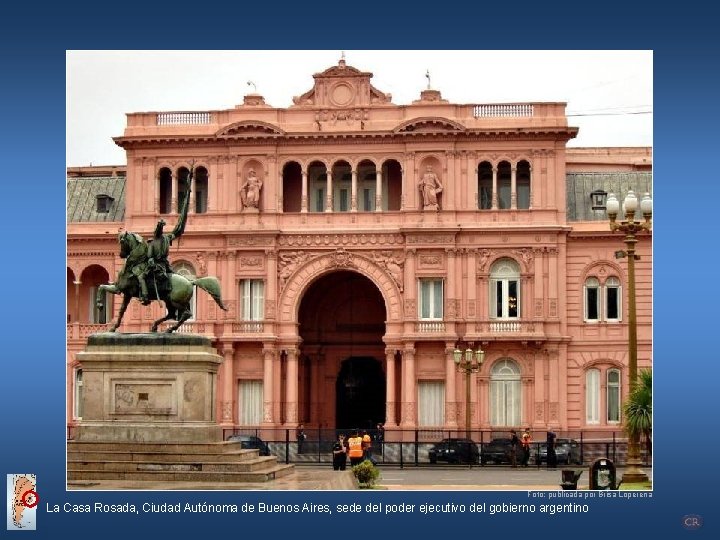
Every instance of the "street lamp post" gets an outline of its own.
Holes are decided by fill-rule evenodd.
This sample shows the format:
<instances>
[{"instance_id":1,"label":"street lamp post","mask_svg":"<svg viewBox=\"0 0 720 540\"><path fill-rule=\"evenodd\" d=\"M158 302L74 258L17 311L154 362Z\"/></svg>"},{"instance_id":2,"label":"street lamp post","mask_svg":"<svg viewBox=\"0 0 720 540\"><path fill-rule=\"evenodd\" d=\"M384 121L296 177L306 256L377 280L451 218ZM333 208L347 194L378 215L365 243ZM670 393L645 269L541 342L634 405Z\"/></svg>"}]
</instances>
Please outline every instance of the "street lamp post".
<instances>
[{"instance_id":1,"label":"street lamp post","mask_svg":"<svg viewBox=\"0 0 720 540\"><path fill-rule=\"evenodd\" d=\"M624 220L618 223L616 219L621 206L613 193L609 194L607 202L607 212L610 222L611 232L619 231L625 234L626 251L616 252L616 258L628 257L628 315L629 337L629 363L628 367L629 375L630 395L637 385L637 333L635 275L635 260L640 258L634 253L637 242L636 235L651 228L652 202L649 193L645 194L640 204L640 210L645 221L635 221L635 214L638 208L638 200L631 189L625 199L623 205ZM623 483L648 481L648 477L640 468L639 433L629 433L627 466L623 476Z\"/></svg>"},{"instance_id":2,"label":"street lamp post","mask_svg":"<svg viewBox=\"0 0 720 540\"><path fill-rule=\"evenodd\" d=\"M466 438L471 440L471 374L479 372L483 364L485 353L479 346L476 352L469 345L464 351L458 347L454 349L453 356L457 371L464 374L466 381L466 397L465 422Z\"/></svg>"}]
</instances>

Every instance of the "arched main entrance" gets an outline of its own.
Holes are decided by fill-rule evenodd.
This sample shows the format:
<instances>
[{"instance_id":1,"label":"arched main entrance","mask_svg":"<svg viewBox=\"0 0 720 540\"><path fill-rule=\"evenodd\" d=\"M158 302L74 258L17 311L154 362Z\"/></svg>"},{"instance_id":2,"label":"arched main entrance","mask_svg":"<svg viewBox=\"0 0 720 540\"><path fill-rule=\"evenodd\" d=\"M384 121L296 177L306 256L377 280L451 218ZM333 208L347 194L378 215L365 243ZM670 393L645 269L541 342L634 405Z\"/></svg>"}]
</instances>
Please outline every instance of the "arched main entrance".
<instances>
[{"instance_id":1,"label":"arched main entrance","mask_svg":"<svg viewBox=\"0 0 720 540\"><path fill-rule=\"evenodd\" d=\"M354 271L340 270L322 276L308 287L299 307L300 364L299 368L298 421L310 426L329 428L371 427L367 423L385 422L385 408L384 342L386 309L380 290L370 279Z\"/></svg>"}]
</instances>

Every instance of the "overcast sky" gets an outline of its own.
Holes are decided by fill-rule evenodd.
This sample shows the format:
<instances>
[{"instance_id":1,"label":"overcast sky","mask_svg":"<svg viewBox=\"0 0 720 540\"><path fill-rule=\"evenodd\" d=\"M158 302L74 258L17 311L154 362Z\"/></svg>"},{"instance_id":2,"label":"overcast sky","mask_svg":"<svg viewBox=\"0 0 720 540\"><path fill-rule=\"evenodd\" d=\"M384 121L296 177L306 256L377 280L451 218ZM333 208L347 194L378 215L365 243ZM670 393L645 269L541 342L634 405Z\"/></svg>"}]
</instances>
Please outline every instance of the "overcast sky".
<instances>
[{"instance_id":1,"label":"overcast sky","mask_svg":"<svg viewBox=\"0 0 720 540\"><path fill-rule=\"evenodd\" d=\"M381 91L392 95L392 102L397 105L411 104L429 84L425 74L429 70L431 87L441 91L443 98L453 103L471 104L517 102L566 102L570 125L580 127L579 137L570 141L569 146L652 146L652 51L348 51L344 52L347 65L375 74L370 83ZM344 51L67 51L67 166L122 165L126 163L124 152L111 138L122 135L126 124L125 113L152 111L200 111L230 109L243 102L243 95L258 91L272 107L290 107L293 98L313 88L312 75L337 64Z\"/></svg>"}]
</instances>

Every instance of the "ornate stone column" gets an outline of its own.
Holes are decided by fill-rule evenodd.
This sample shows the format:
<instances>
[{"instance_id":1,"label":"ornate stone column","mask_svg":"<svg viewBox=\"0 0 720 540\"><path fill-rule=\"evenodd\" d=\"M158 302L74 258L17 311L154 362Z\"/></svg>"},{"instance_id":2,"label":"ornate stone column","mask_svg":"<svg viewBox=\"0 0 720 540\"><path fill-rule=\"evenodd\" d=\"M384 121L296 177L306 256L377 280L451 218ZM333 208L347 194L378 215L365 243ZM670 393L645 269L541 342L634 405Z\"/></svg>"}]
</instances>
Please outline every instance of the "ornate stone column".
<instances>
[{"instance_id":1,"label":"ornate stone column","mask_svg":"<svg viewBox=\"0 0 720 540\"><path fill-rule=\"evenodd\" d=\"M386 365L386 412L385 427L396 427L396 406L395 383L395 347L388 347L385 349Z\"/></svg>"},{"instance_id":2,"label":"ornate stone column","mask_svg":"<svg viewBox=\"0 0 720 540\"><path fill-rule=\"evenodd\" d=\"M351 179L351 203L350 212L358 212L357 195L357 170L352 170L351 173L352 178Z\"/></svg>"},{"instance_id":3,"label":"ornate stone column","mask_svg":"<svg viewBox=\"0 0 720 540\"><path fill-rule=\"evenodd\" d=\"M274 393L273 384L273 363L276 355L276 351L273 344L265 344L262 351L263 357L263 424L271 425L275 423L275 418L273 408Z\"/></svg>"},{"instance_id":4,"label":"ornate stone column","mask_svg":"<svg viewBox=\"0 0 720 540\"><path fill-rule=\"evenodd\" d=\"M234 381L234 371L233 367L234 351L233 343L222 343L222 350L223 362L220 367L222 374L222 388L221 415L220 424L224 426L233 426L233 403Z\"/></svg>"},{"instance_id":5,"label":"ornate stone column","mask_svg":"<svg viewBox=\"0 0 720 540\"><path fill-rule=\"evenodd\" d=\"M274 248L265 250L267 263L266 282L266 291L264 316L265 320L274 320L276 317L277 295L277 252Z\"/></svg>"},{"instance_id":6,"label":"ornate stone column","mask_svg":"<svg viewBox=\"0 0 720 540\"><path fill-rule=\"evenodd\" d=\"M326 195L325 212L333 212L333 187L332 168L326 170Z\"/></svg>"},{"instance_id":7,"label":"ornate stone column","mask_svg":"<svg viewBox=\"0 0 720 540\"><path fill-rule=\"evenodd\" d=\"M517 168L515 164L511 168L511 209L517 209Z\"/></svg>"},{"instance_id":8,"label":"ornate stone column","mask_svg":"<svg viewBox=\"0 0 720 540\"><path fill-rule=\"evenodd\" d=\"M403 352L402 371L402 414L401 427L408 429L416 427L416 405L417 399L415 363L415 348L405 348Z\"/></svg>"},{"instance_id":9,"label":"ornate stone column","mask_svg":"<svg viewBox=\"0 0 720 540\"><path fill-rule=\"evenodd\" d=\"M382 167L379 169L376 168L376 184L375 207L375 212L381 212L382 210Z\"/></svg>"},{"instance_id":10,"label":"ornate stone column","mask_svg":"<svg viewBox=\"0 0 720 540\"><path fill-rule=\"evenodd\" d=\"M496 165L493 165L492 170L492 209L497 211L498 207L498 203L497 182L497 177L498 169Z\"/></svg>"},{"instance_id":11,"label":"ornate stone column","mask_svg":"<svg viewBox=\"0 0 720 540\"><path fill-rule=\"evenodd\" d=\"M72 318L71 322L78 323L80 322L80 310L79 306L80 292L81 281L78 280L73 281L75 293L74 302L74 318Z\"/></svg>"},{"instance_id":12,"label":"ornate stone column","mask_svg":"<svg viewBox=\"0 0 720 540\"><path fill-rule=\"evenodd\" d=\"M295 347L287 349L286 393L286 414L285 423L288 428L292 428L296 427L298 419L298 351Z\"/></svg>"},{"instance_id":13,"label":"ornate stone column","mask_svg":"<svg viewBox=\"0 0 720 540\"><path fill-rule=\"evenodd\" d=\"M172 171L171 179L172 187L170 214L177 214L177 203L178 199L179 183L178 177L176 171Z\"/></svg>"},{"instance_id":14,"label":"ornate stone column","mask_svg":"<svg viewBox=\"0 0 720 540\"><path fill-rule=\"evenodd\" d=\"M454 349L454 343L450 342L445 342L445 377L446 381L445 396L445 421L447 429L457 429L457 409L456 386L456 377L457 373L453 357Z\"/></svg>"},{"instance_id":15,"label":"ornate stone column","mask_svg":"<svg viewBox=\"0 0 720 540\"><path fill-rule=\"evenodd\" d=\"M308 185L307 170L303 168L301 172L302 174L301 200L301 213L308 213Z\"/></svg>"}]
</instances>

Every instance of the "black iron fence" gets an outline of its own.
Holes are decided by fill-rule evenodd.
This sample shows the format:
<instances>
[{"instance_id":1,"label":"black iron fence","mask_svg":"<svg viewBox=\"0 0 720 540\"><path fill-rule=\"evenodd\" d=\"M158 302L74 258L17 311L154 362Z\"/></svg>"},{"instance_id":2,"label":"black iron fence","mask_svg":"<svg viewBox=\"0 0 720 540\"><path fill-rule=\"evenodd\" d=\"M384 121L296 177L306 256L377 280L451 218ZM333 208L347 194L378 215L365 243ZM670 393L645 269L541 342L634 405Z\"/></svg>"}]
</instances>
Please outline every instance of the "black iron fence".
<instances>
[{"instance_id":1,"label":"black iron fence","mask_svg":"<svg viewBox=\"0 0 720 540\"><path fill-rule=\"evenodd\" d=\"M440 430L426 429L404 430L394 429L390 431L366 430L372 439L371 458L378 463L399 466L468 465L491 466L512 464L512 451L509 445L509 431L473 430L468 438L465 430ZM349 437L353 430L305 428L305 439L299 440L295 429L234 427L223 429L223 439L241 439L243 447L251 448L259 444L267 445L269 452L285 463L304 464L332 464L332 447L339 434ZM589 464L599 458L611 459L618 467L625 464L628 446L626 434L622 431L579 430L575 431L556 431L555 447L558 466ZM528 466L542 467L547 466L546 431L531 431L532 441ZM644 465L649 466L652 460L645 446L641 442L641 458ZM516 448L516 462L519 467L523 465L522 449ZM441 453L449 446L458 451Z\"/></svg>"}]
</instances>

